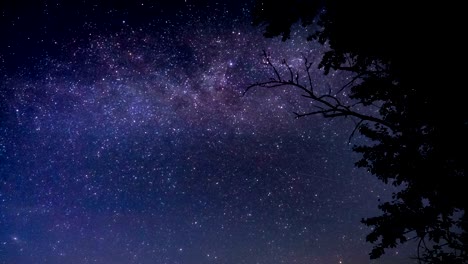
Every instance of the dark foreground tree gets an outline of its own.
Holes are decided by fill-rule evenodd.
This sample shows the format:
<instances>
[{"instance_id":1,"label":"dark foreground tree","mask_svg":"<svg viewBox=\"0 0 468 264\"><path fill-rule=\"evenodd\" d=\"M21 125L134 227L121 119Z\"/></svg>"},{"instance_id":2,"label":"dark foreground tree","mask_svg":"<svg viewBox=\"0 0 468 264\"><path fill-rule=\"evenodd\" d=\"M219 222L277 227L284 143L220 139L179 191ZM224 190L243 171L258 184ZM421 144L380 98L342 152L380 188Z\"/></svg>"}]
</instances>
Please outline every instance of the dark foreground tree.
<instances>
[{"instance_id":1,"label":"dark foreground tree","mask_svg":"<svg viewBox=\"0 0 468 264\"><path fill-rule=\"evenodd\" d=\"M382 256L387 248L393 248L409 240L417 240L417 258L422 263L468 263L468 190L467 186L468 150L468 113L465 96L465 83L460 81L463 75L461 71L465 49L460 40L462 22L457 7L435 2L417 6L401 1L288 0L284 1L257 1L254 13L254 25L265 25L265 37L281 36L285 40L289 39L291 26L298 22L314 31L307 40L316 40L330 48L324 53L319 67L327 74L331 71L345 71L352 74L351 81L339 90L340 94L347 89L348 99L331 92L319 93L324 90L316 88L309 72L312 65L305 58L303 70L294 69L285 61L278 65L274 64L268 54L264 53L265 61L273 70L273 78L263 82L256 83L248 88L290 86L298 88L305 97L313 101L314 109L304 113L296 113L297 117L319 114L329 118L344 117L353 118L356 122L356 130L374 143L354 146L354 150L363 156L355 165L365 168L384 182L400 187L390 200L379 205L382 215L361 220L373 229L366 239L375 245L369 256L374 259Z\"/></svg>"}]
</instances>

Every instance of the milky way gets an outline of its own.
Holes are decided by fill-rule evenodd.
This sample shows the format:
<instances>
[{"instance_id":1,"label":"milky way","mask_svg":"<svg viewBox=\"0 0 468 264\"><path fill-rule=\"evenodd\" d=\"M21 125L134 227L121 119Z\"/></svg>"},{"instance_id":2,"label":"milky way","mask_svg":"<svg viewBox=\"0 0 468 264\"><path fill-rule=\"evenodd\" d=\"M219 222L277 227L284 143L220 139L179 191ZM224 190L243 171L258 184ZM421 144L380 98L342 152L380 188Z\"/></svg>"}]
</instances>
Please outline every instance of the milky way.
<instances>
[{"instance_id":1,"label":"milky way","mask_svg":"<svg viewBox=\"0 0 468 264\"><path fill-rule=\"evenodd\" d=\"M325 47L304 41L304 35L300 32L287 42L262 38L261 29L249 25L248 11L234 17L225 9L192 10L194 6L174 13L173 18L156 18L145 24L132 25L132 20L119 19L117 29L101 29L99 24L85 22L77 34L50 44L51 53L34 54L34 60L14 70L4 69L1 85L0 166L0 263L307 263L366 263L371 245L365 243L365 235L369 230L359 222L361 218L378 213L376 200L389 192L365 171L355 169L353 164L358 157L353 153L348 139L354 124L346 120L328 120L318 117L295 119L292 111L307 111L311 104L292 89L243 91L249 84L270 78L272 73L262 61L262 50L266 50L277 61L285 57L297 70L302 66L304 55L318 64ZM341 73L326 76L318 69L311 73L318 88L335 89L347 79ZM396 251L385 259L401 261Z\"/></svg>"}]
</instances>

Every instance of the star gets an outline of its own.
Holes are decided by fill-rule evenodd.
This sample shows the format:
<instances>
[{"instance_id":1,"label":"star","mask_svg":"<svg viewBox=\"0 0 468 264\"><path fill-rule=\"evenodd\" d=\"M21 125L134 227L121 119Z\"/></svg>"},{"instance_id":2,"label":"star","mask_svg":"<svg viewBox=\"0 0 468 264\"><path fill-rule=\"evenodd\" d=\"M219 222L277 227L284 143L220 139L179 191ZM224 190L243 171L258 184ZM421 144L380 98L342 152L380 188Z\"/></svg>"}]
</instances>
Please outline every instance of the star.
<instances>
[{"instance_id":1,"label":"star","mask_svg":"<svg viewBox=\"0 0 468 264\"><path fill-rule=\"evenodd\" d=\"M0 101L0 219L3 229L0 235L2 259L9 263L200 263L221 261L225 263L337 263L337 254L348 263L367 262L369 246L362 239L367 231L360 224L360 218L377 210L377 196L392 193L366 172L354 168L355 156L348 145L348 138L354 127L351 122L324 119L317 117L295 119L293 112L310 109L310 102L293 89L256 89L243 94L248 85L272 77L271 69L262 63L262 50L267 50L273 62L281 65L283 58L298 70L302 69L304 54L316 65L326 48L317 43L304 41L307 32L295 35L290 42L264 38L260 28L251 27L249 1L226 3L210 1L203 5L178 1L155 3L144 1L119 3L101 2L38 1L31 7L1 4L4 23L2 23ZM348 80L349 76L338 72L333 76L324 76L321 70L314 68L312 75L317 89L337 88Z\"/></svg>"}]
</instances>

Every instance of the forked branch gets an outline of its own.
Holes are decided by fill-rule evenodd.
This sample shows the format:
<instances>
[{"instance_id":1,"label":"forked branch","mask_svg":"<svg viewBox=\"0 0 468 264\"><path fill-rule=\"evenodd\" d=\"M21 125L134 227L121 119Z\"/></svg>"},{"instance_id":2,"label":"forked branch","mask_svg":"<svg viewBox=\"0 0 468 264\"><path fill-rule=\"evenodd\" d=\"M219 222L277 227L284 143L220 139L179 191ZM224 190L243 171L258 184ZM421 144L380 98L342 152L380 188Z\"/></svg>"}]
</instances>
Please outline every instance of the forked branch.
<instances>
[{"instance_id":1,"label":"forked branch","mask_svg":"<svg viewBox=\"0 0 468 264\"><path fill-rule=\"evenodd\" d=\"M283 72L272 62L270 57L265 50L263 53L263 61L273 72L273 78L264 82L258 82L250 85L244 90L244 95L250 90L257 87L263 88L292 87L297 89L305 93L301 96L311 99L314 103L313 107L319 110L302 113L298 113L294 112L297 118L314 115L321 115L326 118L345 117L353 117L358 119L352 135L361 126L363 122L373 122L387 127L396 132L396 129L393 125L378 117L357 111L353 107L360 103L344 104L335 93L333 96L331 92L320 94L315 91L311 74L311 70L312 64L304 57L304 72L307 80L304 85L300 82L299 71L294 72L293 68L284 59L281 64L284 68ZM339 91L341 91L347 87L348 87L361 76L357 75L349 82L344 85ZM283 75L289 76L284 79Z\"/></svg>"}]
</instances>

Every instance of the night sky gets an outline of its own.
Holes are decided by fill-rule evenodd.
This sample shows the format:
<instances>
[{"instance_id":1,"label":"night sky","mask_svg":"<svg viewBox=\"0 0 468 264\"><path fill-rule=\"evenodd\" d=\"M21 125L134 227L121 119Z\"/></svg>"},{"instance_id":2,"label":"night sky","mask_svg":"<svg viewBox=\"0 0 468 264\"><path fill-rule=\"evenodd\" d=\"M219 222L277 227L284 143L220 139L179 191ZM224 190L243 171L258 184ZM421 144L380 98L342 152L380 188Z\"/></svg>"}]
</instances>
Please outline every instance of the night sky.
<instances>
[{"instance_id":1,"label":"night sky","mask_svg":"<svg viewBox=\"0 0 468 264\"><path fill-rule=\"evenodd\" d=\"M364 241L369 229L360 223L360 218L378 215L378 199L388 197L392 190L365 171L353 166L359 156L351 151L352 145L363 141L358 136L347 142L354 126L350 119L327 120L318 116L295 119L293 112L304 112L310 109L310 102L293 89L253 90L242 96L248 84L269 79L273 75L262 59L262 50L266 50L274 62L285 58L296 69L302 68L304 56L318 64L326 47L305 40L306 30L295 30L291 40L283 43L279 38L267 39L262 36L262 28L250 25L252 1L241 0L217 3L213 1L129 1L125 4L112 1L38 1L1 1L0 20L0 263L13 264L46 263L87 263L196 264L200 263L247 264L296 263L300 264L369 263L368 254L372 245ZM337 89L350 77L335 71L326 77L316 66L312 73L317 89ZM403 263L412 251L391 251L376 263Z\"/></svg>"}]
</instances>

